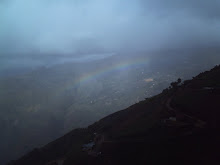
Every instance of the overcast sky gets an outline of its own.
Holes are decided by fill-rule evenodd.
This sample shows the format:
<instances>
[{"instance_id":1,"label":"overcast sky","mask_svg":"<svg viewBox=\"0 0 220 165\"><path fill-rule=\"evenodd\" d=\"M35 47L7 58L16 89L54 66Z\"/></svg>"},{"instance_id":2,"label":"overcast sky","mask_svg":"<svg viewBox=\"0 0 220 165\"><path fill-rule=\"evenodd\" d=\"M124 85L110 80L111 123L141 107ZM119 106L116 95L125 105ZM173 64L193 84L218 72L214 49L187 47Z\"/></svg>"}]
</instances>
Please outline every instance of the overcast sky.
<instances>
[{"instance_id":1,"label":"overcast sky","mask_svg":"<svg viewBox=\"0 0 220 165\"><path fill-rule=\"evenodd\" d=\"M19 55L23 53L32 54L76 54L79 52L85 53L104 52L136 51L165 49L170 48L207 47L220 45L220 1L218 0L158 0L61 0L0 0L0 55L11 54Z\"/></svg>"}]
</instances>

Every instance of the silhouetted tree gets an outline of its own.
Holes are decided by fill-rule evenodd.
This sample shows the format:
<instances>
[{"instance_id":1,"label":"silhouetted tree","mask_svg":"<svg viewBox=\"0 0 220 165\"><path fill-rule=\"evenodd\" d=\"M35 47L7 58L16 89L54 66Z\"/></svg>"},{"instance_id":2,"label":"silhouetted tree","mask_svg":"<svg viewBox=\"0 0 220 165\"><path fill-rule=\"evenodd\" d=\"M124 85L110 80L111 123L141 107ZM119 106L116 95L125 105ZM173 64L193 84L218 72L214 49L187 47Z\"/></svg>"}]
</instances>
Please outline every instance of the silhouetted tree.
<instances>
[{"instance_id":1,"label":"silhouetted tree","mask_svg":"<svg viewBox=\"0 0 220 165\"><path fill-rule=\"evenodd\" d=\"M180 79L179 77L177 81L178 85L182 82L181 77Z\"/></svg>"},{"instance_id":2,"label":"silhouetted tree","mask_svg":"<svg viewBox=\"0 0 220 165\"><path fill-rule=\"evenodd\" d=\"M179 84L180 86L180 84L182 81L179 77L178 80L174 82L173 82L170 84L172 88L176 88Z\"/></svg>"}]
</instances>

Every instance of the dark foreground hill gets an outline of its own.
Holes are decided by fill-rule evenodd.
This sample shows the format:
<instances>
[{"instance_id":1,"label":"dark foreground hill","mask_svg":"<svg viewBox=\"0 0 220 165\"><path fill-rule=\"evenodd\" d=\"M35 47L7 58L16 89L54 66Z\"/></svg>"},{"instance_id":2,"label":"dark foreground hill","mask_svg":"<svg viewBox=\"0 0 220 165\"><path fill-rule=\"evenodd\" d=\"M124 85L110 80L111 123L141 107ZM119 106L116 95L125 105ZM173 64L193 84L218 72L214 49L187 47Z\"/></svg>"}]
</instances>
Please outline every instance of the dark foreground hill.
<instances>
[{"instance_id":1,"label":"dark foreground hill","mask_svg":"<svg viewBox=\"0 0 220 165\"><path fill-rule=\"evenodd\" d=\"M131 165L145 164L154 165L160 164L191 165L215 165L220 164L219 150L220 144L220 136L219 132L220 128L220 66L216 66L212 70L202 73L190 80L184 81L182 84L180 80L176 82L171 83L171 87L167 88L160 94L131 106L124 110L115 113L106 117L84 129L76 129L62 137L52 142L41 148L37 148L32 151L18 160L9 162L9 165L102 165Z\"/></svg>"}]
</instances>

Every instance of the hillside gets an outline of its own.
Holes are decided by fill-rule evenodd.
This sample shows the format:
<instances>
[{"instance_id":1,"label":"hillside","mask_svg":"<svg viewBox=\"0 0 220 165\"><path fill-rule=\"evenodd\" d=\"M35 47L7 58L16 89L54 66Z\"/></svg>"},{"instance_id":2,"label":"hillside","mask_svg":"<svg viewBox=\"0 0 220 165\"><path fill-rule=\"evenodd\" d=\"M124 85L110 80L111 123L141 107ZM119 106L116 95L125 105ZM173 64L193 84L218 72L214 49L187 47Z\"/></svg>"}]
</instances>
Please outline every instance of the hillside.
<instances>
[{"instance_id":1,"label":"hillside","mask_svg":"<svg viewBox=\"0 0 220 165\"><path fill-rule=\"evenodd\" d=\"M210 164L214 165L220 163L220 159L218 156L218 151L220 144L218 131L220 127L220 71L220 66L217 66L209 71L202 73L190 80L173 82L170 87L166 89L160 94L144 100L125 109L108 116L104 118L84 129L75 129L62 137L52 142L41 148L37 148L21 158L15 161L11 161L8 165L84 165L89 164L100 165L107 164L111 165L124 164L180 164L184 165L195 164Z\"/></svg>"},{"instance_id":2,"label":"hillside","mask_svg":"<svg viewBox=\"0 0 220 165\"><path fill-rule=\"evenodd\" d=\"M219 52L209 54L211 50L201 50L198 52L184 54L177 56L182 51L174 51L155 53L146 53L148 52L119 54L115 56L88 62L71 62L44 67L28 68L21 72L17 69L13 69L10 73L16 70L16 75L12 75L5 72L6 76L0 77L0 126L1 130L0 139L0 165L5 164L10 160L17 159L34 148L42 146L64 135L73 129L86 127L100 119L119 110L124 109L133 104L152 96L158 94L172 82L179 78L188 79L204 70L208 70L220 62ZM57 60L46 56L46 61L56 62ZM195 58L198 54L200 58ZM166 52L166 58L163 57ZM41 58L42 56L36 58Z\"/></svg>"}]
</instances>

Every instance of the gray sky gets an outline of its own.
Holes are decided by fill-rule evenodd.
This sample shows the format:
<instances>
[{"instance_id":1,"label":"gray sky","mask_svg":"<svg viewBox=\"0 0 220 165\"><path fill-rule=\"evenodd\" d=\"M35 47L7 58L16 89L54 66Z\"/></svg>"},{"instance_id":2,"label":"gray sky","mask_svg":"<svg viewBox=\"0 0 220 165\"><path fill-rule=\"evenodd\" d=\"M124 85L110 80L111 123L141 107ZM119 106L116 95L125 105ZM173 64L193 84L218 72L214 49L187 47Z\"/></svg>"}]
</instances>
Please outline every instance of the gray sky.
<instances>
[{"instance_id":1,"label":"gray sky","mask_svg":"<svg viewBox=\"0 0 220 165\"><path fill-rule=\"evenodd\" d=\"M214 0L209 1L205 0L117 0L25 0L0 0L0 55L7 54L13 54L17 55L26 53L29 54L76 54L79 52L83 53L104 52L137 51L176 48L210 47L220 46L220 0Z\"/></svg>"}]
</instances>

